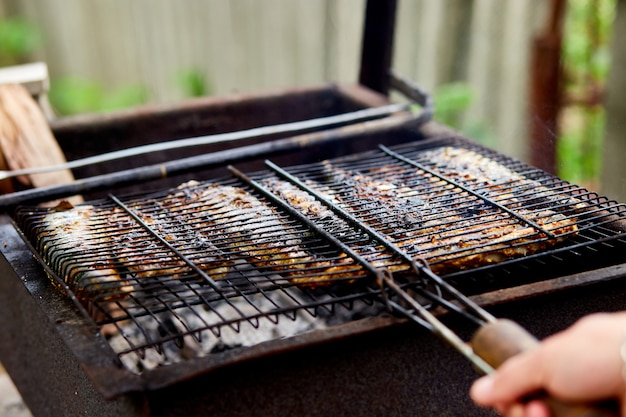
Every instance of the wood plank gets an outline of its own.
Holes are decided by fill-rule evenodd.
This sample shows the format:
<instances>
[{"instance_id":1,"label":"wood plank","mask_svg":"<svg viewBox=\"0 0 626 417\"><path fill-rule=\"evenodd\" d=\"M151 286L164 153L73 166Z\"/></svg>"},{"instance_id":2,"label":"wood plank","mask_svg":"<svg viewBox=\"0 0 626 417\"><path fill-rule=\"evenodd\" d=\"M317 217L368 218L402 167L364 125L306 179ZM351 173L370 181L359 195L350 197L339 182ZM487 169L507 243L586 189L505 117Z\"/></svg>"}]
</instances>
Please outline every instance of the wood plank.
<instances>
[{"instance_id":1,"label":"wood plank","mask_svg":"<svg viewBox=\"0 0 626 417\"><path fill-rule=\"evenodd\" d=\"M46 119L34 100L25 88L18 84L5 84L0 86L0 146L5 157L8 167L13 170L62 164L66 161L64 156L50 129ZM17 177L23 185L30 187L41 187L72 182L74 178L70 170L64 170L55 172Z\"/></svg>"}]
</instances>

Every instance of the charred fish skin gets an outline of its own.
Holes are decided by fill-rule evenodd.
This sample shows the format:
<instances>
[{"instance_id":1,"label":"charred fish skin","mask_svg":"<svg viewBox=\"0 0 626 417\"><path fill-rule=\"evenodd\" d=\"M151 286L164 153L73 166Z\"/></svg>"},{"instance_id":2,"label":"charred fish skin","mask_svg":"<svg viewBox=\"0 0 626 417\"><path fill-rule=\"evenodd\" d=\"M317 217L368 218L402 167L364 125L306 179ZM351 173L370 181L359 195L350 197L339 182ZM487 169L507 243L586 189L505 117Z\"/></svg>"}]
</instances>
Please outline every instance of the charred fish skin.
<instances>
[{"instance_id":1,"label":"charred fish skin","mask_svg":"<svg viewBox=\"0 0 626 417\"><path fill-rule=\"evenodd\" d=\"M140 216L146 224L167 241L171 242L186 256L184 260L163 246L125 211L118 207L109 205L81 205L74 207L66 207L62 210L51 210L41 220L42 226L35 239L45 261L74 292L78 298L86 300L111 300L123 298L139 290L143 281L154 278L173 279L194 275L189 263L203 270L214 279L222 279L231 268L231 262L207 240L205 236L190 225L182 223L168 214L166 207L154 215L140 206L135 207L139 212L144 211Z\"/></svg>"},{"instance_id":2,"label":"charred fish skin","mask_svg":"<svg viewBox=\"0 0 626 417\"><path fill-rule=\"evenodd\" d=\"M418 154L439 168L444 175L476 184L511 205L520 217L539 225L541 229L534 228L465 193L439 178L420 170L392 164L360 171L354 171L337 166L330 161L324 161L321 165L317 190L331 197L336 203L356 215L365 223L384 234L390 241L410 255L425 259L431 264L434 271L441 274L495 263L522 256L526 256L554 246L577 232L576 218L566 216L555 211L547 204L540 208L526 209L515 193L510 194L506 185L519 180L538 188L540 184L510 170L497 162L469 150L441 148ZM543 230L550 232L554 236L550 239Z\"/></svg>"},{"instance_id":3,"label":"charred fish skin","mask_svg":"<svg viewBox=\"0 0 626 417\"><path fill-rule=\"evenodd\" d=\"M42 220L41 232L36 238L45 260L81 299L118 299L140 290L144 281L151 279L167 280L193 276L188 263L192 263L216 281L224 278L238 259L244 259L258 268L277 272L293 283L311 284L328 280L357 276L363 272L341 253L333 258L324 258L303 248L303 239L307 239L305 229L243 189L227 185L187 183L182 185L164 198L129 203L128 207L152 231L185 255L186 259L182 259L162 245L124 209L113 205L104 206L84 205L47 213Z\"/></svg>"},{"instance_id":4,"label":"charred fish skin","mask_svg":"<svg viewBox=\"0 0 626 417\"><path fill-rule=\"evenodd\" d=\"M352 248L375 268L385 268L393 272L408 270L411 266L405 265L394 258L380 242L373 241L371 237L349 224L311 194L303 190L291 183L274 177L262 179L261 184L288 204L319 225L325 230ZM323 195L326 200L333 201L331 195Z\"/></svg>"},{"instance_id":5,"label":"charred fish skin","mask_svg":"<svg viewBox=\"0 0 626 417\"><path fill-rule=\"evenodd\" d=\"M118 272L118 268L110 251L111 242L107 233L93 232L103 220L93 205L83 205L58 211L53 209L42 219L42 226L37 236L39 250L43 258L67 285L74 290L79 299L88 295L97 298L114 298L123 297L133 290L132 284ZM97 261L83 262L87 255Z\"/></svg>"},{"instance_id":6,"label":"charred fish skin","mask_svg":"<svg viewBox=\"0 0 626 417\"><path fill-rule=\"evenodd\" d=\"M205 212L211 219L217 229L226 236L233 253L243 258L256 268L273 271L284 277L292 284L314 286L337 280L364 276L365 272L343 253L326 257L307 249L307 241L311 238L310 231L302 225L242 188L231 186L214 184L196 190L196 199L206 205Z\"/></svg>"},{"instance_id":7,"label":"charred fish skin","mask_svg":"<svg viewBox=\"0 0 626 417\"><path fill-rule=\"evenodd\" d=\"M233 264L210 240L204 224L192 223L193 218L181 218L173 214L170 199L164 201L154 200L131 204L129 208L145 223L146 227L138 223L127 213L119 208L115 208L110 219L111 224L125 224L125 233L115 234L112 239L119 250L116 255L120 262L139 279L158 277L170 277L176 279L194 274L194 268L198 268L208 274L211 279L218 280L226 276ZM158 240L160 237L179 253L173 252L169 247Z\"/></svg>"},{"instance_id":8,"label":"charred fish skin","mask_svg":"<svg viewBox=\"0 0 626 417\"><path fill-rule=\"evenodd\" d=\"M521 207L520 199L524 200L526 206L531 205L536 205L543 201L545 207L550 208L559 207L563 209L568 205L570 210L578 210L586 208L586 204L573 196L561 193L561 192L512 169L489 156L464 147L444 146L420 153L420 160L436 169L443 174L472 186L476 190L512 206ZM507 192L507 189L516 189L515 193Z\"/></svg>"}]
</instances>

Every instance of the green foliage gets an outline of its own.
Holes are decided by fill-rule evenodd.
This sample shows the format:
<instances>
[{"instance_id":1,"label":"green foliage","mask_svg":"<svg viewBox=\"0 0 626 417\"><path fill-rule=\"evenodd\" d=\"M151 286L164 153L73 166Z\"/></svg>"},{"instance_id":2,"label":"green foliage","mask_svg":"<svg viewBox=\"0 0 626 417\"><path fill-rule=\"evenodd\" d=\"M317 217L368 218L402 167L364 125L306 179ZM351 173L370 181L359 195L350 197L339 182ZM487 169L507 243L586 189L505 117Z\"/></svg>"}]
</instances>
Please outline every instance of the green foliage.
<instances>
[{"instance_id":1,"label":"green foliage","mask_svg":"<svg viewBox=\"0 0 626 417\"><path fill-rule=\"evenodd\" d=\"M192 69L180 72L177 77L178 85L184 93L186 97L199 97L209 95L211 90L210 86L204 74L197 70Z\"/></svg>"},{"instance_id":2,"label":"green foliage","mask_svg":"<svg viewBox=\"0 0 626 417\"><path fill-rule=\"evenodd\" d=\"M592 79L600 81L606 79L609 70L610 58L609 44L616 7L615 0L569 0L565 24L565 32L562 57L567 73L568 89Z\"/></svg>"},{"instance_id":3,"label":"green foliage","mask_svg":"<svg viewBox=\"0 0 626 417\"><path fill-rule=\"evenodd\" d=\"M587 110L579 108L573 108L565 111L563 118L579 125L570 128L561 134L557 143L557 154L560 156L558 166L559 175L563 178L577 184L583 184L593 187L597 185L602 165L602 140L605 124L605 112L601 109Z\"/></svg>"},{"instance_id":4,"label":"green foliage","mask_svg":"<svg viewBox=\"0 0 626 417\"><path fill-rule=\"evenodd\" d=\"M27 56L36 50L41 44L41 38L37 28L25 20L18 18L0 19L0 66L14 65L26 60Z\"/></svg>"},{"instance_id":5,"label":"green foliage","mask_svg":"<svg viewBox=\"0 0 626 417\"><path fill-rule=\"evenodd\" d=\"M112 90L106 89L100 83L75 77L64 77L52 81L49 97L53 108L61 115L69 115L83 113L106 112L132 107L147 103L149 98L148 89L140 85L131 85ZM200 72L193 70L180 72L176 82L182 90L185 97L196 97L208 95L210 90L206 79Z\"/></svg>"},{"instance_id":6,"label":"green foliage","mask_svg":"<svg viewBox=\"0 0 626 417\"><path fill-rule=\"evenodd\" d=\"M475 92L468 83L460 82L445 84L438 87L433 97L435 104L434 119L441 123L456 128L460 128L464 112L468 110L474 101Z\"/></svg>"},{"instance_id":7,"label":"green foliage","mask_svg":"<svg viewBox=\"0 0 626 417\"><path fill-rule=\"evenodd\" d=\"M454 82L439 86L436 91L433 98L435 103L434 120L455 129L469 137L485 144L493 144L494 140L488 128L484 122L468 118L466 113L475 102L475 90L467 82Z\"/></svg>"},{"instance_id":8,"label":"green foliage","mask_svg":"<svg viewBox=\"0 0 626 417\"><path fill-rule=\"evenodd\" d=\"M565 24L562 63L565 75L564 93L569 102L562 111L559 139L557 149L558 176L576 183L586 183L591 186L597 184L601 171L601 158L605 121L604 111L598 98L598 92L604 88L610 67L610 41L617 0L569 0Z\"/></svg>"},{"instance_id":9,"label":"green foliage","mask_svg":"<svg viewBox=\"0 0 626 417\"><path fill-rule=\"evenodd\" d=\"M147 89L141 86L127 86L122 88L111 90L107 90L99 83L82 79L75 77L65 77L52 81L49 95L50 101L54 109L61 115L68 115L82 113L104 112L126 108L146 103L148 98Z\"/></svg>"},{"instance_id":10,"label":"green foliage","mask_svg":"<svg viewBox=\"0 0 626 417\"><path fill-rule=\"evenodd\" d=\"M129 85L107 92L109 93L103 95L100 106L100 111L112 111L140 105L148 102L149 95L146 87L139 85Z\"/></svg>"},{"instance_id":11,"label":"green foliage","mask_svg":"<svg viewBox=\"0 0 626 417\"><path fill-rule=\"evenodd\" d=\"M140 86L130 86L110 91L97 83L73 77L67 77L51 81L49 96L53 108L62 115L66 115L87 112L100 112L114 110L145 103L148 97L147 90ZM28 61L29 56L43 43L39 31L35 26L20 18L0 19L0 66L6 66L13 65Z\"/></svg>"}]
</instances>

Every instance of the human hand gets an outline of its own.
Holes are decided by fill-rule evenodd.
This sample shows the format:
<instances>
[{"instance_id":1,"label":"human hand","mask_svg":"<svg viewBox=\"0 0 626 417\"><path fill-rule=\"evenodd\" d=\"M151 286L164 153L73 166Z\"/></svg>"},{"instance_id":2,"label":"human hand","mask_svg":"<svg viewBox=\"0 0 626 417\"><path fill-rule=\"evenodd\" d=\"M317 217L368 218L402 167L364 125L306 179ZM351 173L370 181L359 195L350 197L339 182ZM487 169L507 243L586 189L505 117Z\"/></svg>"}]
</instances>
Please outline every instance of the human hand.
<instances>
[{"instance_id":1,"label":"human hand","mask_svg":"<svg viewBox=\"0 0 626 417\"><path fill-rule=\"evenodd\" d=\"M567 329L546 339L533 349L515 356L505 362L494 374L481 378L475 382L470 391L470 396L478 405L494 408L507 417L550 417L546 405L536 399L523 403L522 400L540 391L560 400L581 403L588 403L611 399L617 400L620 404L622 417L626 417L626 384L622 376L623 362L620 356L620 348L626 340L626 313L605 313L586 316Z\"/></svg>"}]
</instances>

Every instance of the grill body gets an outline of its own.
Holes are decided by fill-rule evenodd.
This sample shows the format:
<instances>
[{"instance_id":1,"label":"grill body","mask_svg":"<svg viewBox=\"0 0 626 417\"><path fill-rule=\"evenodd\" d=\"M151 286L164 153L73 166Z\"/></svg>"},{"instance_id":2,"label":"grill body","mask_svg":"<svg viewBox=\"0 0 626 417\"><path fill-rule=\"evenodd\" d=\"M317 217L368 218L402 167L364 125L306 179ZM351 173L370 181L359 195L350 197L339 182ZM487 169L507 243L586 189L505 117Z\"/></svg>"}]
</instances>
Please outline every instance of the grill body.
<instances>
[{"instance_id":1,"label":"grill body","mask_svg":"<svg viewBox=\"0 0 626 417\"><path fill-rule=\"evenodd\" d=\"M73 304L51 286L46 278L40 275L30 253L13 248L0 265L2 276L0 291L0 324L5 334L0 347L3 362L34 414L52 416L182 416L186 415L241 416L285 416L289 415L330 416L362 416L448 415L489 416L489 412L477 409L467 397L467 391L476 374L467 361L425 330L391 318L371 318L341 327L323 335L302 335L281 343L254 347L243 353L231 352L175 371L164 369L138 379L111 373L111 358L105 348L84 350L85 340L96 337L94 330L73 308ZM498 296L484 296L481 302L497 304L490 310L499 316L514 319L538 336L543 337L566 327L579 317L590 312L621 310L626 290L619 280L626 274L626 264L605 273L598 272L569 288L559 288L557 281L538 289L546 292L541 295L532 294L533 288L525 288L522 294L511 293ZM104 373L115 385L123 385L132 391L107 400L89 377ZM468 337L462 325L448 319L451 328ZM21 245L20 238L15 236L4 243Z\"/></svg>"},{"instance_id":2,"label":"grill body","mask_svg":"<svg viewBox=\"0 0 626 417\"><path fill-rule=\"evenodd\" d=\"M7 214L1 216L0 228L2 240L0 268L0 327L7 336L0 340L0 358L35 415L57 416L90 415L182 416L187 415L241 416L326 415L491 415L474 407L466 393L476 374L468 362L425 330L391 317L373 317L283 340L276 340L245 349L236 349L136 375L123 371L93 324L81 315L74 304L51 284ZM362 88L325 87L292 90L271 94L194 102L171 108L134 111L113 116L65 120L55 124L55 134L71 159L156 140L167 140L327 115L348 110L380 104L384 99ZM559 274L560 265L545 266L551 279L489 293L476 294L474 298L499 316L514 319L540 338L566 327L585 313L623 309L624 289L619 280L626 275L626 265L616 258L605 267L579 273ZM371 148L378 143L390 144L434 137L448 133L441 125L429 124L417 128L409 126L388 132L354 132L348 141L317 147L309 151L277 155L276 160L285 165L310 162ZM76 171L77 178L120 170L120 162ZM198 149L150 156L150 163L186 156ZM188 175L150 184L157 189L172 186L188 179ZM461 335L467 337L468 330L452 318L443 317ZM223 167L192 174L207 178L223 174ZM237 165L250 170L260 167L261 160L250 160ZM201 150L205 152L239 145L223 145ZM136 159L130 164L146 164L146 160ZM134 191L131 186L119 191ZM100 197L97 192L87 198Z\"/></svg>"}]
</instances>

